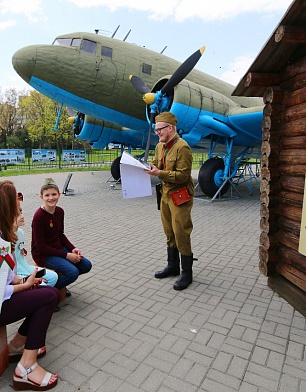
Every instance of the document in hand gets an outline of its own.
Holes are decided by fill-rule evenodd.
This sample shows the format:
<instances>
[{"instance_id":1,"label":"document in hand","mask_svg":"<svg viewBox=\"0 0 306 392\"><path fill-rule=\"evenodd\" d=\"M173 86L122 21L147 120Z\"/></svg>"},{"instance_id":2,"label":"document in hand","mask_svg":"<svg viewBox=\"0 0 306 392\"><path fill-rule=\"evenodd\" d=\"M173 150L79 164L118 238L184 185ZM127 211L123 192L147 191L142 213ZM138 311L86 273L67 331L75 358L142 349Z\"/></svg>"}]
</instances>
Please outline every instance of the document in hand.
<instances>
[{"instance_id":1,"label":"document in hand","mask_svg":"<svg viewBox=\"0 0 306 392\"><path fill-rule=\"evenodd\" d=\"M150 169L150 165L137 159L130 154L124 151L121 158L120 165L121 180L122 188L123 198L133 198L147 196L151 196L152 194L151 180L150 175L145 172L144 169Z\"/></svg>"}]
</instances>

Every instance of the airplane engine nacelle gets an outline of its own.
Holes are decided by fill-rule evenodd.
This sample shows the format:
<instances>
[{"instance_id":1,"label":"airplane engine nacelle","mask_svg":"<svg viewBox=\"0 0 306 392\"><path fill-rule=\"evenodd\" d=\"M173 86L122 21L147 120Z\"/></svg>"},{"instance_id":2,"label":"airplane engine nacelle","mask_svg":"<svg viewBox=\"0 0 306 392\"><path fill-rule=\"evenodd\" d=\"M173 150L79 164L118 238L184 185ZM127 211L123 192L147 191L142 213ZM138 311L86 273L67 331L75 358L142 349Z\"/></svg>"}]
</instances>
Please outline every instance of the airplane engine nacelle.
<instances>
[{"instance_id":1,"label":"airplane engine nacelle","mask_svg":"<svg viewBox=\"0 0 306 392\"><path fill-rule=\"evenodd\" d=\"M171 106L171 110L177 117L181 128L186 132L190 131L199 124L199 116L208 115L212 117L218 117L221 121L233 107L239 107L236 103L222 94L210 89L191 82L185 79L178 85L174 89L174 93Z\"/></svg>"},{"instance_id":2,"label":"airplane engine nacelle","mask_svg":"<svg viewBox=\"0 0 306 392\"><path fill-rule=\"evenodd\" d=\"M227 122L227 116L230 110L239 107L233 100L218 92L195 83L188 80L184 79L166 95L162 97L162 101L160 104L161 111L168 110L175 114L178 120L178 131L189 144L191 147L196 146L202 138L210 134L212 128L207 125L208 121L203 125L203 118L208 117L216 121ZM158 91L168 81L168 77L164 77L157 82L151 91Z\"/></svg>"},{"instance_id":3,"label":"airplane engine nacelle","mask_svg":"<svg viewBox=\"0 0 306 392\"><path fill-rule=\"evenodd\" d=\"M183 79L170 93L163 97L160 106L161 111L170 110L177 117L180 127L185 132L191 131L197 124L201 115L208 115L223 120L223 116L227 115L230 109L239 108L237 104L229 98L218 92L189 81L188 79ZM167 82L170 77L167 76L157 81L151 92L158 91Z\"/></svg>"}]
</instances>

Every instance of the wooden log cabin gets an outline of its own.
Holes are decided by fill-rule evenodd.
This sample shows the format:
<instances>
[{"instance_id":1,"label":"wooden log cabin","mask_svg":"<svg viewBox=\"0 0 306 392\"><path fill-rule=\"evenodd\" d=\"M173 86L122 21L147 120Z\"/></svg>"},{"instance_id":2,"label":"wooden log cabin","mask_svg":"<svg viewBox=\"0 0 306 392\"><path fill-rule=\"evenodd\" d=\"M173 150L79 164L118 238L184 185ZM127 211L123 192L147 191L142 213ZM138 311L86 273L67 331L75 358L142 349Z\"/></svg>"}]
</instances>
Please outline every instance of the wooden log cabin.
<instances>
[{"instance_id":1,"label":"wooden log cabin","mask_svg":"<svg viewBox=\"0 0 306 392\"><path fill-rule=\"evenodd\" d=\"M306 237L302 237L302 231L306 229L304 219L302 224L302 214L306 217L305 175L306 171L306 0L295 0L291 4L281 21L247 72L236 87L232 95L263 97L264 103L262 129L260 209L260 221L259 268L261 273L268 277L268 285L302 314L306 317L306 252L301 252L301 245L306 246Z\"/></svg>"}]
</instances>

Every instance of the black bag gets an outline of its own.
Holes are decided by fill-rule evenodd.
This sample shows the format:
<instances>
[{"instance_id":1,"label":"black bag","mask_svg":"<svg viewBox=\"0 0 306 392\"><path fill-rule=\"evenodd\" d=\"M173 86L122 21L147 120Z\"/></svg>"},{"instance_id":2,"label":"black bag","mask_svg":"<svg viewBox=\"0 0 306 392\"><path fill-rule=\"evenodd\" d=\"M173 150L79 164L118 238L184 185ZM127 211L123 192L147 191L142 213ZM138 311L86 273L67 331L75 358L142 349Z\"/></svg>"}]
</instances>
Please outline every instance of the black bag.
<instances>
[{"instance_id":1,"label":"black bag","mask_svg":"<svg viewBox=\"0 0 306 392\"><path fill-rule=\"evenodd\" d=\"M157 205L157 209L160 210L160 206L162 194L161 192L162 190L162 183L159 183L155 185L156 191Z\"/></svg>"}]
</instances>

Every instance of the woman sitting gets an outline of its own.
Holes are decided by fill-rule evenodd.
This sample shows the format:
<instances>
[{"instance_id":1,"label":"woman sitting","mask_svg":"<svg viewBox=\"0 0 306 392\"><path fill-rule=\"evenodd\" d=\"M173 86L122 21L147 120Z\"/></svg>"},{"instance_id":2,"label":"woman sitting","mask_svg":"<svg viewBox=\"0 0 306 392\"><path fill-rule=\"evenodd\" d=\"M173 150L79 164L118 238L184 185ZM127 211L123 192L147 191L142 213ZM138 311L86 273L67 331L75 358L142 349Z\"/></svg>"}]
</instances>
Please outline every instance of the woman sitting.
<instances>
[{"instance_id":1,"label":"woman sitting","mask_svg":"<svg viewBox=\"0 0 306 392\"><path fill-rule=\"evenodd\" d=\"M17 365L14 376L13 385L15 390L49 390L57 385L58 378L56 374L49 373L37 364L37 360L38 350L45 346L46 334L54 311L60 300L60 293L56 288L49 286L40 286L41 280L36 278L37 268L25 282L19 277L14 274L13 270L8 269L6 282L3 298L0 299L0 307L2 300L2 305L0 315L0 326L4 326L15 322L24 319L11 343L12 347L22 350L20 361ZM18 215L17 194L13 183L9 180L0 182L0 230L2 239L11 243L12 251L17 239L14 233L14 223ZM1 267L0 274L4 273Z\"/></svg>"}]
</instances>

